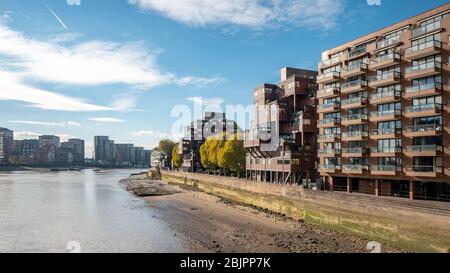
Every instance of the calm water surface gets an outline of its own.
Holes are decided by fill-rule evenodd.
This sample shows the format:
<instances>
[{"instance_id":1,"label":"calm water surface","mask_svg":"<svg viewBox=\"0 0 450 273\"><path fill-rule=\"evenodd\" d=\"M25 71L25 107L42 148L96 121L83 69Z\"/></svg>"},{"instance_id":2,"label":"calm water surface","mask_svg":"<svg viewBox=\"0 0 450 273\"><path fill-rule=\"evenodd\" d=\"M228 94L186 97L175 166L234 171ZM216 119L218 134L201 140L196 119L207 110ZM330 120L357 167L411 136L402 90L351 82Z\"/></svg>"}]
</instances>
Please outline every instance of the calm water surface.
<instances>
[{"instance_id":1,"label":"calm water surface","mask_svg":"<svg viewBox=\"0 0 450 273\"><path fill-rule=\"evenodd\" d=\"M182 252L187 251L181 241L160 218L157 212L147 205L144 201L134 197L121 188L118 181L139 170L108 170L97 172L90 170L85 170L81 172L16 172L0 173L0 252L68 252L67 247L69 242L78 242L81 246L81 252Z\"/></svg>"}]
</instances>

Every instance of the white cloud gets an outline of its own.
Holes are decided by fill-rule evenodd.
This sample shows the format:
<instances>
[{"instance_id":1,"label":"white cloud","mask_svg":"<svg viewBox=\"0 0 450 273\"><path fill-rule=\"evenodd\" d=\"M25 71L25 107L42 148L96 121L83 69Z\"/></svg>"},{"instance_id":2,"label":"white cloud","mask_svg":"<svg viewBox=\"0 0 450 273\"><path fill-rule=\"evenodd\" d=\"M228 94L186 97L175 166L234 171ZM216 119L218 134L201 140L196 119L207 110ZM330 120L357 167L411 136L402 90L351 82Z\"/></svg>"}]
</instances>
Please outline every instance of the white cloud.
<instances>
[{"instance_id":1,"label":"white cloud","mask_svg":"<svg viewBox=\"0 0 450 273\"><path fill-rule=\"evenodd\" d=\"M137 6L144 11L155 11L167 17L182 23L196 26L219 25L232 25L259 29L263 28L284 26L305 27L313 29L330 29L336 25L343 10L344 0L226 0L155 0L128 0L129 3Z\"/></svg>"},{"instance_id":2,"label":"white cloud","mask_svg":"<svg viewBox=\"0 0 450 273\"><path fill-rule=\"evenodd\" d=\"M78 6L82 5L81 4L81 0L67 0L67 4L71 6L77 5Z\"/></svg>"},{"instance_id":3,"label":"white cloud","mask_svg":"<svg viewBox=\"0 0 450 273\"><path fill-rule=\"evenodd\" d=\"M211 98L193 97L189 97L185 99L194 103L194 104L206 106L219 106L223 104L224 100L223 98Z\"/></svg>"},{"instance_id":4,"label":"white cloud","mask_svg":"<svg viewBox=\"0 0 450 273\"><path fill-rule=\"evenodd\" d=\"M56 44L74 41L75 40L83 36L82 34L78 33L59 33L61 34L52 35L49 37L49 41Z\"/></svg>"},{"instance_id":5,"label":"white cloud","mask_svg":"<svg viewBox=\"0 0 450 273\"><path fill-rule=\"evenodd\" d=\"M86 102L81 99L67 96L59 94L49 91L32 87L25 84L14 74L0 71L0 101L4 100L9 101L7 100L25 102L31 105L31 107L47 110L69 111L74 112L86 112L103 111L114 110L113 108L91 104Z\"/></svg>"},{"instance_id":6,"label":"white cloud","mask_svg":"<svg viewBox=\"0 0 450 273\"><path fill-rule=\"evenodd\" d=\"M147 137L159 140L164 139L170 139L176 141L183 137L183 135L182 134L176 135L158 131L146 130L141 130L143 131L132 132L131 135L137 137Z\"/></svg>"},{"instance_id":7,"label":"white cloud","mask_svg":"<svg viewBox=\"0 0 450 273\"><path fill-rule=\"evenodd\" d=\"M14 121L7 121L10 123L22 124L31 125L43 126L56 127L66 127L81 126L81 123L73 121L53 122L49 122L31 121L18 120Z\"/></svg>"},{"instance_id":8,"label":"white cloud","mask_svg":"<svg viewBox=\"0 0 450 273\"><path fill-rule=\"evenodd\" d=\"M22 131L18 132L14 131L14 139L16 140L33 139L38 139L41 134L33 132L26 131Z\"/></svg>"},{"instance_id":9,"label":"white cloud","mask_svg":"<svg viewBox=\"0 0 450 273\"><path fill-rule=\"evenodd\" d=\"M5 56L4 61L0 63L0 67L14 67L21 77L28 79L51 83L85 86L94 86L108 84L124 84L139 88L146 89L165 84L175 83L180 85L213 83L220 79L214 78L189 77L179 79L175 74L161 71L156 63L156 58L161 50L149 50L143 41L121 43L106 41L90 41L69 46L64 46L58 43L33 39L13 30L0 22L0 56Z\"/></svg>"},{"instance_id":10,"label":"white cloud","mask_svg":"<svg viewBox=\"0 0 450 273\"><path fill-rule=\"evenodd\" d=\"M115 118L101 117L99 118L91 118L88 120L93 121L99 123L121 123L126 121L124 120Z\"/></svg>"}]
</instances>

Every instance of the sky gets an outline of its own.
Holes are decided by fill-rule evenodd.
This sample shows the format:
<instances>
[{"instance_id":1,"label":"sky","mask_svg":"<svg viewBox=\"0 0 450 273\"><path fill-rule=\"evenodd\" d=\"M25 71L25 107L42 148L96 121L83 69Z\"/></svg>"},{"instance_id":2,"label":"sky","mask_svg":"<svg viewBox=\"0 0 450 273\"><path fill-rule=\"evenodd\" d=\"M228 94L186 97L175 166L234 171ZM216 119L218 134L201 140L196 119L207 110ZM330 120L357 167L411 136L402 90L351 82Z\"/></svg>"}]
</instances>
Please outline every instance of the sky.
<instances>
[{"instance_id":1,"label":"sky","mask_svg":"<svg viewBox=\"0 0 450 273\"><path fill-rule=\"evenodd\" d=\"M87 156L92 155L93 135L107 135L120 143L131 143L148 148L155 147L161 138L171 137L176 140L179 136L176 130L200 115L203 110L225 110L227 106L251 106L254 87L262 83L275 83L279 81L279 70L286 66L316 70L323 51L445 3L437 0L180 0L0 0L0 126L15 130L15 139L35 138L42 134L56 134L64 140L74 137L86 140ZM248 127L247 122L238 120L242 128Z\"/></svg>"}]
</instances>

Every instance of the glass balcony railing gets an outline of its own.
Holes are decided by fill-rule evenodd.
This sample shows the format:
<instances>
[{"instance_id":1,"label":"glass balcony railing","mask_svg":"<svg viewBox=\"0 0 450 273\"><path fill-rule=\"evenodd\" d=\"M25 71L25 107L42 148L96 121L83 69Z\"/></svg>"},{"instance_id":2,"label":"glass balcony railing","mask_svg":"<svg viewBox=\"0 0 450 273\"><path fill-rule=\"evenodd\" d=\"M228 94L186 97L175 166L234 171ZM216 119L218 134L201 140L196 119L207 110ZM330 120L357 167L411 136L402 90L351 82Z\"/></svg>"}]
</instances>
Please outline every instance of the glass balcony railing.
<instances>
[{"instance_id":1,"label":"glass balcony railing","mask_svg":"<svg viewBox=\"0 0 450 273\"><path fill-rule=\"evenodd\" d=\"M386 111L381 111L371 112L371 117L373 118L382 117L397 116L401 115L401 110L384 110Z\"/></svg>"},{"instance_id":2,"label":"glass balcony railing","mask_svg":"<svg viewBox=\"0 0 450 273\"><path fill-rule=\"evenodd\" d=\"M323 105L318 105L317 109L320 110L328 109L331 108L336 107L340 107L341 104L338 102L330 102L332 103L321 104Z\"/></svg>"},{"instance_id":3,"label":"glass balcony railing","mask_svg":"<svg viewBox=\"0 0 450 273\"><path fill-rule=\"evenodd\" d=\"M402 153L402 147L372 147L374 148L370 148L371 153Z\"/></svg>"},{"instance_id":4,"label":"glass balcony railing","mask_svg":"<svg viewBox=\"0 0 450 273\"><path fill-rule=\"evenodd\" d=\"M396 134L400 134L402 133L402 129L390 128L380 128L382 129L377 129L371 130L370 134L373 136L379 135L379 136L383 135Z\"/></svg>"},{"instance_id":5,"label":"glass balcony railing","mask_svg":"<svg viewBox=\"0 0 450 273\"><path fill-rule=\"evenodd\" d=\"M356 164L343 164L342 167L344 171L362 171L366 170L367 171L369 170L369 166L368 165Z\"/></svg>"},{"instance_id":6,"label":"glass balcony railing","mask_svg":"<svg viewBox=\"0 0 450 273\"><path fill-rule=\"evenodd\" d=\"M399 90L394 90L396 91L391 91L381 92L374 94L371 95L371 100L377 100L389 97L401 97L401 91Z\"/></svg>"},{"instance_id":7,"label":"glass balcony railing","mask_svg":"<svg viewBox=\"0 0 450 273\"><path fill-rule=\"evenodd\" d=\"M406 74L408 74L423 71L430 69L436 68L437 69L441 69L443 64L437 61L432 61L430 62L429 62L413 66L406 69Z\"/></svg>"},{"instance_id":8,"label":"glass balcony railing","mask_svg":"<svg viewBox=\"0 0 450 273\"><path fill-rule=\"evenodd\" d=\"M322 89L317 92L317 96L319 97L335 94L336 92L340 92L340 88L338 87L327 87L329 88Z\"/></svg>"},{"instance_id":9,"label":"glass balcony railing","mask_svg":"<svg viewBox=\"0 0 450 273\"><path fill-rule=\"evenodd\" d=\"M364 114L354 114L356 115L352 115L344 116L342 117L342 121L346 121L363 120L367 120L368 118L368 116Z\"/></svg>"},{"instance_id":10,"label":"glass balcony railing","mask_svg":"<svg viewBox=\"0 0 450 273\"><path fill-rule=\"evenodd\" d=\"M340 123L340 119L336 118L331 118L333 119L329 119L319 120L318 123L319 125L332 124L336 124Z\"/></svg>"},{"instance_id":11,"label":"glass balcony railing","mask_svg":"<svg viewBox=\"0 0 450 273\"><path fill-rule=\"evenodd\" d=\"M434 89L434 88L438 89L442 89L442 83L434 82L433 83L423 84L410 87L408 87L405 89L405 93L414 93L426 90Z\"/></svg>"},{"instance_id":12,"label":"glass balcony railing","mask_svg":"<svg viewBox=\"0 0 450 273\"><path fill-rule=\"evenodd\" d=\"M326 154L335 155L341 154L341 150L339 149L321 149L317 151L319 152L318 153L322 155Z\"/></svg>"},{"instance_id":13,"label":"glass balcony railing","mask_svg":"<svg viewBox=\"0 0 450 273\"><path fill-rule=\"evenodd\" d=\"M355 131L353 132L346 132L342 134L343 139L344 138L361 137L368 137L368 132L362 131Z\"/></svg>"},{"instance_id":14,"label":"glass balcony railing","mask_svg":"<svg viewBox=\"0 0 450 273\"><path fill-rule=\"evenodd\" d=\"M411 30L412 39L413 38L414 38L431 32L439 29L442 27L441 24L441 20L434 22L426 25L420 26Z\"/></svg>"},{"instance_id":15,"label":"glass balcony railing","mask_svg":"<svg viewBox=\"0 0 450 273\"><path fill-rule=\"evenodd\" d=\"M368 97L353 97L355 98L346 99L341 101L341 105L343 106L351 104L360 103L366 103L368 99L366 98Z\"/></svg>"},{"instance_id":16,"label":"glass balcony railing","mask_svg":"<svg viewBox=\"0 0 450 273\"><path fill-rule=\"evenodd\" d=\"M320 166L319 164L319 169L322 170L341 170L341 166L340 165L326 164L321 164Z\"/></svg>"},{"instance_id":17,"label":"glass balcony railing","mask_svg":"<svg viewBox=\"0 0 450 273\"><path fill-rule=\"evenodd\" d=\"M399 60L401 57L402 56L398 53L391 53L383 55L373 58L370 62L371 65L376 65L380 63L382 63L386 61L394 61L395 59Z\"/></svg>"},{"instance_id":18,"label":"glass balcony railing","mask_svg":"<svg viewBox=\"0 0 450 273\"><path fill-rule=\"evenodd\" d=\"M414 46L406 49L405 54L413 54L432 47L441 48L442 46L441 42L439 41L434 40L432 41L431 41Z\"/></svg>"},{"instance_id":19,"label":"glass balcony railing","mask_svg":"<svg viewBox=\"0 0 450 273\"><path fill-rule=\"evenodd\" d=\"M357 80L359 81L355 81L344 83L341 85L341 89L345 89L354 87L359 86L367 86L367 81L363 80Z\"/></svg>"},{"instance_id":20,"label":"glass balcony railing","mask_svg":"<svg viewBox=\"0 0 450 273\"><path fill-rule=\"evenodd\" d=\"M413 106L405 108L406 113L413 113L426 111L435 110L441 110L442 108L442 104L434 103L429 103L431 104L426 104Z\"/></svg>"},{"instance_id":21,"label":"glass balcony railing","mask_svg":"<svg viewBox=\"0 0 450 273\"><path fill-rule=\"evenodd\" d=\"M322 134L324 135L319 135L318 138L320 140L330 140L339 139L341 138L341 134Z\"/></svg>"},{"instance_id":22,"label":"glass balcony railing","mask_svg":"<svg viewBox=\"0 0 450 273\"><path fill-rule=\"evenodd\" d=\"M427 124L423 125L418 125L406 127L405 130L407 132L437 132L442 131L443 127L442 125L430 124Z\"/></svg>"},{"instance_id":23,"label":"glass balcony railing","mask_svg":"<svg viewBox=\"0 0 450 273\"><path fill-rule=\"evenodd\" d=\"M362 70L366 70L368 69L368 65L364 63L358 63L356 64L355 64L342 68L341 72L343 73L355 71Z\"/></svg>"},{"instance_id":24,"label":"glass balcony railing","mask_svg":"<svg viewBox=\"0 0 450 273\"><path fill-rule=\"evenodd\" d=\"M395 78L401 78L401 73L397 71L392 71L394 72L385 73L371 77L371 81L381 81L390 79Z\"/></svg>"},{"instance_id":25,"label":"glass balcony railing","mask_svg":"<svg viewBox=\"0 0 450 273\"><path fill-rule=\"evenodd\" d=\"M385 172L400 172L402 171L402 167L401 166L393 165L372 165L371 168L372 171Z\"/></svg>"},{"instance_id":26,"label":"glass balcony railing","mask_svg":"<svg viewBox=\"0 0 450 273\"><path fill-rule=\"evenodd\" d=\"M400 37L395 37L395 38L380 40L382 41L377 42L377 49L378 49L382 48L387 47L394 44L400 43Z\"/></svg>"},{"instance_id":27,"label":"glass balcony railing","mask_svg":"<svg viewBox=\"0 0 450 273\"><path fill-rule=\"evenodd\" d=\"M442 167L432 166L411 165L410 165L404 167L407 172L428 173L442 173L443 169Z\"/></svg>"},{"instance_id":28,"label":"glass balcony railing","mask_svg":"<svg viewBox=\"0 0 450 273\"><path fill-rule=\"evenodd\" d=\"M320 80L323 80L329 78L339 77L340 76L340 72L338 71L333 71L329 72L319 75L317 78L318 82Z\"/></svg>"},{"instance_id":29,"label":"glass balcony railing","mask_svg":"<svg viewBox=\"0 0 450 273\"><path fill-rule=\"evenodd\" d=\"M434 145L415 145L413 146L407 146L404 148L406 153L413 153L430 152L441 152L443 151L443 147L442 146Z\"/></svg>"},{"instance_id":30,"label":"glass balcony railing","mask_svg":"<svg viewBox=\"0 0 450 273\"><path fill-rule=\"evenodd\" d=\"M327 60L322 61L322 66L330 66L336 64L340 62L340 58L339 57L335 57Z\"/></svg>"},{"instance_id":31,"label":"glass balcony railing","mask_svg":"<svg viewBox=\"0 0 450 273\"><path fill-rule=\"evenodd\" d=\"M366 148L343 148L342 151L343 154L366 154L368 153L368 149Z\"/></svg>"},{"instance_id":32,"label":"glass balcony railing","mask_svg":"<svg viewBox=\"0 0 450 273\"><path fill-rule=\"evenodd\" d=\"M356 56L358 56L367 52L367 48L356 48L358 49L353 49L349 50L348 54L348 58L352 58Z\"/></svg>"}]
</instances>

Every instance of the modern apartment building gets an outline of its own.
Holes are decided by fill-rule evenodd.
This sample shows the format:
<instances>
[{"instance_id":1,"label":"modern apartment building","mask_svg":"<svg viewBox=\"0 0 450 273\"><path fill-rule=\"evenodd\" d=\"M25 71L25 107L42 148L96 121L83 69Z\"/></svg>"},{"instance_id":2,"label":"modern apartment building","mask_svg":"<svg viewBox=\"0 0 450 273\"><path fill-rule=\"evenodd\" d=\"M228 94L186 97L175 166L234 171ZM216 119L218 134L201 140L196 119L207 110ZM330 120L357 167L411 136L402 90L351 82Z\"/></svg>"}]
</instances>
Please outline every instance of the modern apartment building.
<instances>
[{"instance_id":1,"label":"modern apartment building","mask_svg":"<svg viewBox=\"0 0 450 273\"><path fill-rule=\"evenodd\" d=\"M84 163L85 159L85 141L81 139L69 139L68 142L72 147L74 155L74 162L79 163Z\"/></svg>"},{"instance_id":2,"label":"modern apartment building","mask_svg":"<svg viewBox=\"0 0 450 273\"><path fill-rule=\"evenodd\" d=\"M94 148L95 160L99 163L110 163L113 161L114 157L114 151L115 149L113 140L110 140L108 136L95 136L94 139Z\"/></svg>"},{"instance_id":3,"label":"modern apartment building","mask_svg":"<svg viewBox=\"0 0 450 273\"><path fill-rule=\"evenodd\" d=\"M217 112L204 112L204 118L192 122L191 125L186 128L185 136L179 141L179 154L183 160L182 169L187 172L196 172L202 168L200 154L200 147L205 142L208 137L217 135L223 133L229 135L240 132L242 131L235 121L226 119L225 113Z\"/></svg>"},{"instance_id":4,"label":"modern apartment building","mask_svg":"<svg viewBox=\"0 0 450 273\"><path fill-rule=\"evenodd\" d=\"M11 154L13 147L13 131L6 128L0 128L0 163L7 163Z\"/></svg>"},{"instance_id":5,"label":"modern apartment building","mask_svg":"<svg viewBox=\"0 0 450 273\"><path fill-rule=\"evenodd\" d=\"M280 183L290 183L301 184L304 179L315 178L316 160L317 119L315 94L317 90L316 79L318 72L292 68L282 68L281 73L281 81L277 84L263 84L255 88L254 92L255 118L251 129L246 131L244 145L248 153L246 160L246 175L248 179L267 182Z\"/></svg>"},{"instance_id":6,"label":"modern apartment building","mask_svg":"<svg viewBox=\"0 0 450 273\"><path fill-rule=\"evenodd\" d=\"M317 79L320 88L317 93L319 120L319 170L326 183L328 189L359 192L380 195L406 197L413 199L450 199L450 84L449 80L450 26L450 3L449 3L324 52L319 67L319 75Z\"/></svg>"}]
</instances>

